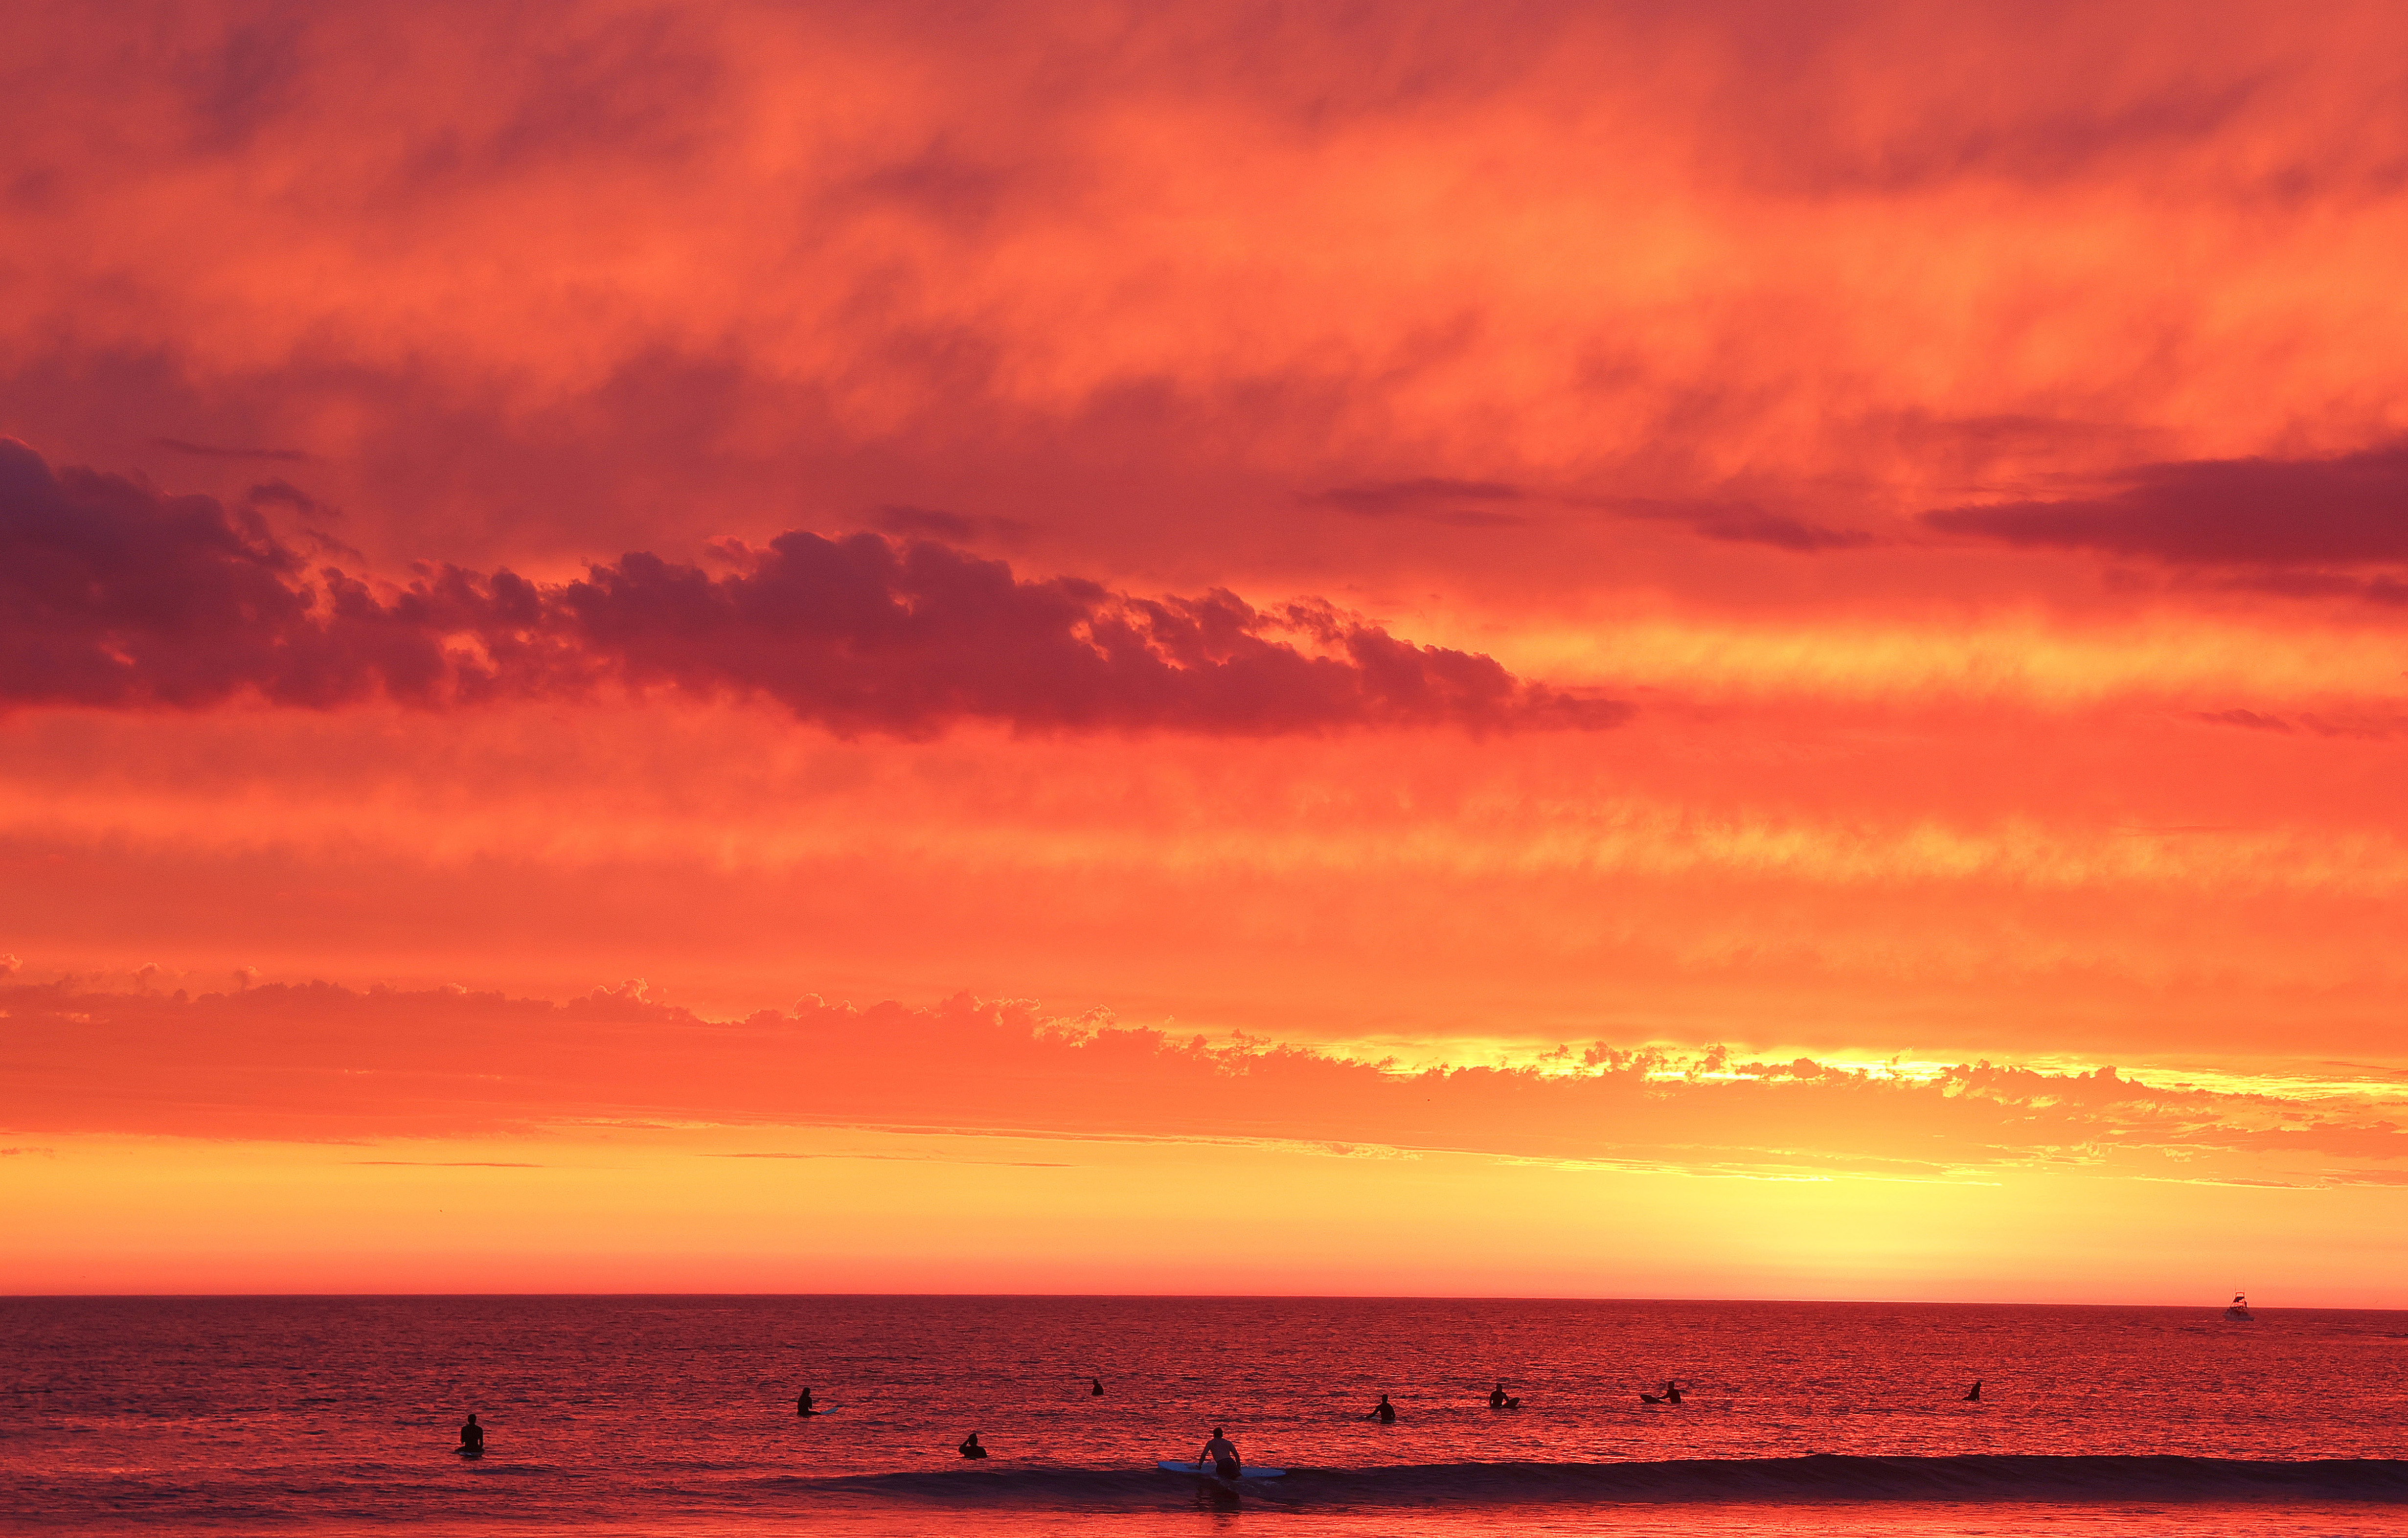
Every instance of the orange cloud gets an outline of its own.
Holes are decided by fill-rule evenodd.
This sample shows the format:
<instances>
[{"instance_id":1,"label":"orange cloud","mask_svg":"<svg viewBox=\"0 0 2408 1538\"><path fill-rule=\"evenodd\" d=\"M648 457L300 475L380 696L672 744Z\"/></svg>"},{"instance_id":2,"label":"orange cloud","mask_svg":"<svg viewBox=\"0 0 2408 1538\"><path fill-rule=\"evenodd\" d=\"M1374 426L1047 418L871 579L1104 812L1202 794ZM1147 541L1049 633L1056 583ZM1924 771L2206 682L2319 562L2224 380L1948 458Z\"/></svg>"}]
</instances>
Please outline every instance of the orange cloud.
<instances>
[{"instance_id":1,"label":"orange cloud","mask_svg":"<svg viewBox=\"0 0 2408 1538\"><path fill-rule=\"evenodd\" d=\"M1409 1069L1244 1039L1220 1043L961 997L928 1009L804 1003L724 1022L649 1000L632 985L562 1005L447 990L362 993L321 984L200 996L110 995L21 985L4 994L13 1077L0 1120L39 1137L96 1134L299 1140L479 1137L599 1125L842 1126L1024 1136L1293 1143L1348 1157L1452 1152L1701 1173L1793 1177L1835 1172L1912 1179L1955 1178L2014 1167L2057 1167L2128 1177L2321 1186L2408 1183L2408 1141L2396 1091L2377 1085L2313 1097L2134 1082L2105 1067L2085 1073L1962 1064L1898 1075L1799 1059L1772 1063L1598 1044L1542 1055L1519 1066Z\"/></svg>"}]
</instances>

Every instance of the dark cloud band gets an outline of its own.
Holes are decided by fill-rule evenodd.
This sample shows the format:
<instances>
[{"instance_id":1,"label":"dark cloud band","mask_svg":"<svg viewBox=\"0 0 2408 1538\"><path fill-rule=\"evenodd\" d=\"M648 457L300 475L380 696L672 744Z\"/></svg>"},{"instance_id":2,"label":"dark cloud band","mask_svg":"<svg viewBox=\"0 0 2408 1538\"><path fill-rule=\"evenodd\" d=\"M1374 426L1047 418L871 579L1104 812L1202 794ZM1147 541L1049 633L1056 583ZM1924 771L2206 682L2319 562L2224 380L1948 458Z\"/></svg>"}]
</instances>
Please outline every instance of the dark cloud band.
<instances>
[{"instance_id":1,"label":"dark cloud band","mask_svg":"<svg viewBox=\"0 0 2408 1538\"><path fill-rule=\"evenodd\" d=\"M380 697L434 708L510 697L559 697L615 685L774 698L799 717L842 731L923 735L972 720L1028 730L1145 729L1259 735L1369 726L1445 726L1476 730L1611 726L1628 707L1525 683L1484 655L1413 643L1315 601L1258 610L1225 590L1192 597L1139 598L1076 577L1022 580L1007 566L933 540L786 533L761 548L722 547L735 569L715 573L638 551L561 585L448 567L427 568L407 587L374 585L329 567L312 571L251 507L230 509L207 496L166 496L121 477L50 466L23 444L0 443L0 704L194 708L251 695L280 704L323 709Z\"/></svg>"},{"instance_id":2,"label":"dark cloud band","mask_svg":"<svg viewBox=\"0 0 2408 1538\"><path fill-rule=\"evenodd\" d=\"M2100 497L1962 507L1926 513L1924 523L1942 532L1981 537L2020 546L2086 550L2177 565L2233 568L2388 563L2408 560L2408 440L2321 460L2255 458L2179 462L2141 467L2127 476L2123 487Z\"/></svg>"}]
</instances>

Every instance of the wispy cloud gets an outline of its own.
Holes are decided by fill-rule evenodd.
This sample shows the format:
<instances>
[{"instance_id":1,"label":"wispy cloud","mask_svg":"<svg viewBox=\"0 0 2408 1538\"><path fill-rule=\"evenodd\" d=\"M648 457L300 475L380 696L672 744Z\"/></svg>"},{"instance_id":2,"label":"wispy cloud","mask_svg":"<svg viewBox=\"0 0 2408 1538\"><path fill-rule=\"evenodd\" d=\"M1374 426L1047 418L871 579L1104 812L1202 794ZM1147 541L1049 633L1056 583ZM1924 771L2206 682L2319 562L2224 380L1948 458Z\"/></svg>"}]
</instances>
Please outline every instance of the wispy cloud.
<instances>
[{"instance_id":1,"label":"wispy cloud","mask_svg":"<svg viewBox=\"0 0 2408 1538\"><path fill-rule=\"evenodd\" d=\"M1971 1061L1899 1068L1596 1042L1500 1066L1405 1068L1304 1047L1170 1034L961 997L929 1008L821 1004L718 1022L618 989L563 1004L466 993L358 992L320 985L187 998L19 986L0 994L3 1037L20 1069L0 1099L0 1119L39 1130L337 1138L492 1134L606 1120L1048 1138L1239 1143L1350 1158L1457 1154L1770 1179L1842 1174L1912 1180L1980 1178L2022 1167L2214 1182L2269 1180L2313 1186L2408 1169L2408 1097L2380 1084L2308 1094L2161 1082L2104 1067L2077 1071ZM772 1159L893 1158L838 1146L727 1155ZM452 1042L476 1040L474 1064L461 1065Z\"/></svg>"},{"instance_id":2,"label":"wispy cloud","mask_svg":"<svg viewBox=\"0 0 2408 1538\"><path fill-rule=\"evenodd\" d=\"M254 459L286 461L305 461L311 456L298 450L254 447L231 447L200 443L178 438L162 437L150 439L153 445L182 454L203 458Z\"/></svg>"}]
</instances>

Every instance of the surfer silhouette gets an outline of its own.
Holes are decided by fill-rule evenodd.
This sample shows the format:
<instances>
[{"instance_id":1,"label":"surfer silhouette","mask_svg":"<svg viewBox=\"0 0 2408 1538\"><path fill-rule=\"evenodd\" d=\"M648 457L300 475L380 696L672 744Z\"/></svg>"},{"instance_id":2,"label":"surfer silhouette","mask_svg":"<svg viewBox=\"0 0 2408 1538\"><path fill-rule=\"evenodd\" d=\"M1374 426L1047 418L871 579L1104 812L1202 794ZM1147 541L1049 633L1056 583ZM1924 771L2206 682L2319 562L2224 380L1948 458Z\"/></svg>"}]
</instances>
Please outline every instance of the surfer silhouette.
<instances>
[{"instance_id":1,"label":"surfer silhouette","mask_svg":"<svg viewBox=\"0 0 2408 1538\"><path fill-rule=\"evenodd\" d=\"M1667 1380L1665 1386L1665 1401L1677 1406L1683 1402L1683 1397L1674 1380Z\"/></svg>"},{"instance_id":2,"label":"surfer silhouette","mask_svg":"<svg viewBox=\"0 0 2408 1538\"><path fill-rule=\"evenodd\" d=\"M1090 1391L1091 1397L1101 1397L1105 1391L1098 1378L1091 1378L1091 1387Z\"/></svg>"},{"instance_id":3,"label":"surfer silhouette","mask_svg":"<svg viewBox=\"0 0 2408 1538\"><path fill-rule=\"evenodd\" d=\"M1215 1475L1224 1479L1234 1479L1240 1477L1242 1466L1238 1450L1226 1437L1224 1429L1216 1426L1199 1456L1198 1464L1209 1459L1213 1464Z\"/></svg>"},{"instance_id":4,"label":"surfer silhouette","mask_svg":"<svg viewBox=\"0 0 2408 1538\"><path fill-rule=\"evenodd\" d=\"M471 1458L481 1457L484 1451L485 1431L479 1422L476 1415L471 1414L460 1430L460 1445L458 1450L460 1456Z\"/></svg>"},{"instance_id":5,"label":"surfer silhouette","mask_svg":"<svg viewBox=\"0 0 2408 1538\"><path fill-rule=\"evenodd\" d=\"M988 1451L979 1444L978 1434L974 1431L956 1448L962 1458L975 1459L982 1459L988 1457Z\"/></svg>"},{"instance_id":6,"label":"surfer silhouette","mask_svg":"<svg viewBox=\"0 0 2408 1538\"><path fill-rule=\"evenodd\" d=\"M1519 1400L1505 1393L1500 1381L1496 1385L1488 1398L1488 1402L1492 1410L1498 1410L1519 1408Z\"/></svg>"},{"instance_id":7,"label":"surfer silhouette","mask_svg":"<svg viewBox=\"0 0 2408 1538\"><path fill-rule=\"evenodd\" d=\"M796 1413L799 1416L807 1416L818 1414L811 1389L807 1386L797 1397Z\"/></svg>"},{"instance_id":8,"label":"surfer silhouette","mask_svg":"<svg viewBox=\"0 0 2408 1538\"><path fill-rule=\"evenodd\" d=\"M1979 1401L1982 1398L1982 1380L1976 1380L1970 1390L1962 1397L1965 1401Z\"/></svg>"},{"instance_id":9,"label":"surfer silhouette","mask_svg":"<svg viewBox=\"0 0 2408 1538\"><path fill-rule=\"evenodd\" d=\"M1397 1418L1397 1413L1385 1393L1379 1396L1379 1403L1363 1418L1375 1419L1383 1424L1393 1424Z\"/></svg>"}]
</instances>

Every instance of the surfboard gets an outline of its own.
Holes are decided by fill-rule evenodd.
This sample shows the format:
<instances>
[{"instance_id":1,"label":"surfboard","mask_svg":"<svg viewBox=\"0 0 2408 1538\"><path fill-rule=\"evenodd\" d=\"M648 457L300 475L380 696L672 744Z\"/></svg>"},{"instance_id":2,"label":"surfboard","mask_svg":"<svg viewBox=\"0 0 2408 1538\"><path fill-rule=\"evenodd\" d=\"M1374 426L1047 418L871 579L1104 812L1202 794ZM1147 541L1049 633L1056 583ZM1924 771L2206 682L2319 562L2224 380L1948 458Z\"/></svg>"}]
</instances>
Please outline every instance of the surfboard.
<instances>
[{"instance_id":1,"label":"surfboard","mask_svg":"<svg viewBox=\"0 0 2408 1538\"><path fill-rule=\"evenodd\" d=\"M1160 1460L1156 1465L1161 1471L1216 1480L1220 1478L1209 1465L1199 1465L1196 1460ZM1285 1470L1254 1465L1242 1465L1240 1479L1272 1478L1283 1476Z\"/></svg>"}]
</instances>

